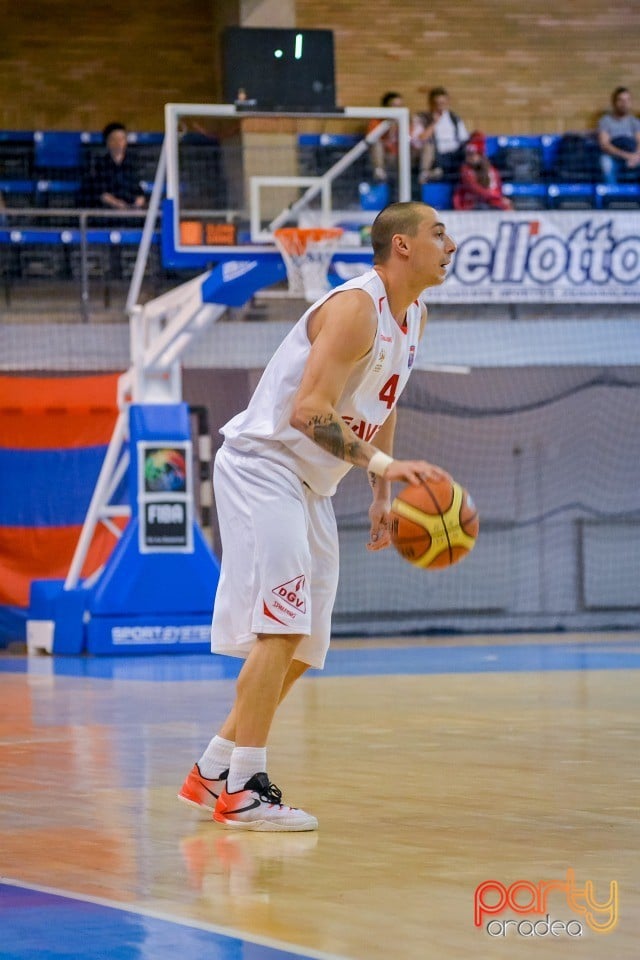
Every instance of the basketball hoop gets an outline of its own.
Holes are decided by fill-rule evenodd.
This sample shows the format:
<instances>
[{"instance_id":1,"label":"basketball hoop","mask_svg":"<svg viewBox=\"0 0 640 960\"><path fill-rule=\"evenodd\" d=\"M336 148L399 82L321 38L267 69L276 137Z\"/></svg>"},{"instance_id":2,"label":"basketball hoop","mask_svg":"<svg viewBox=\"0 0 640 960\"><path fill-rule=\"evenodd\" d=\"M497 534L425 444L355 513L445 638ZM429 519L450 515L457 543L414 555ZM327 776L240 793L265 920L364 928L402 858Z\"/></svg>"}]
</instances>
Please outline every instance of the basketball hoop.
<instances>
[{"instance_id":1,"label":"basketball hoop","mask_svg":"<svg viewBox=\"0 0 640 960\"><path fill-rule=\"evenodd\" d=\"M331 289L328 280L328 269L339 239L343 232L342 228L295 228L291 227L274 230L274 239L286 266L290 295L303 298L312 303Z\"/></svg>"}]
</instances>

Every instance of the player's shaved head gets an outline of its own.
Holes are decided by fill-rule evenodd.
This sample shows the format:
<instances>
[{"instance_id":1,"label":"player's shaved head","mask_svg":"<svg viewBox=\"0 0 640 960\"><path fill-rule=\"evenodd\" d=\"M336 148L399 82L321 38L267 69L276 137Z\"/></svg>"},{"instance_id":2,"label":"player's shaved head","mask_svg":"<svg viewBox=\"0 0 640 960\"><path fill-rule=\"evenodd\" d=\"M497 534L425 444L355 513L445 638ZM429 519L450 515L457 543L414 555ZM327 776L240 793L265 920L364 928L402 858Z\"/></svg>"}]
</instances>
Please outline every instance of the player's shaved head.
<instances>
[{"instance_id":1,"label":"player's shaved head","mask_svg":"<svg viewBox=\"0 0 640 960\"><path fill-rule=\"evenodd\" d=\"M383 263L389 258L391 251L391 244L393 236L397 234L405 234L414 237L425 217L431 214L435 223L436 217L435 212L431 207L417 201L391 203L379 213L375 219L371 231L371 241L373 249L373 264Z\"/></svg>"}]
</instances>

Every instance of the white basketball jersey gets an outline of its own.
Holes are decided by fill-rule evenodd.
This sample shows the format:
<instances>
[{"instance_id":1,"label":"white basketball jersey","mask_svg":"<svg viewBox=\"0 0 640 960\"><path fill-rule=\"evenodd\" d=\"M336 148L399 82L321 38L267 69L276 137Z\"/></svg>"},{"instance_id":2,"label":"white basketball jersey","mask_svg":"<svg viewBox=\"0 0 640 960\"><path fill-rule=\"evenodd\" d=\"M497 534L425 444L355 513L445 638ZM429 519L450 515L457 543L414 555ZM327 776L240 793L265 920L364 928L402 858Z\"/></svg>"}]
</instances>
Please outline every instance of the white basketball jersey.
<instances>
[{"instance_id":1,"label":"white basketball jersey","mask_svg":"<svg viewBox=\"0 0 640 960\"><path fill-rule=\"evenodd\" d=\"M370 442L390 414L406 384L415 359L420 334L421 306L417 300L408 309L404 329L400 328L390 312L384 284L375 270L370 271L339 286L309 308L285 338L269 362L246 409L224 425L221 430L227 443L235 449L270 459L288 467L315 492L322 495L332 495L352 465L332 455L290 424L291 410L311 347L307 332L307 320L321 303L345 290L362 289L373 299L378 319L376 335L370 352L355 365L336 406L340 415L358 437Z\"/></svg>"}]
</instances>

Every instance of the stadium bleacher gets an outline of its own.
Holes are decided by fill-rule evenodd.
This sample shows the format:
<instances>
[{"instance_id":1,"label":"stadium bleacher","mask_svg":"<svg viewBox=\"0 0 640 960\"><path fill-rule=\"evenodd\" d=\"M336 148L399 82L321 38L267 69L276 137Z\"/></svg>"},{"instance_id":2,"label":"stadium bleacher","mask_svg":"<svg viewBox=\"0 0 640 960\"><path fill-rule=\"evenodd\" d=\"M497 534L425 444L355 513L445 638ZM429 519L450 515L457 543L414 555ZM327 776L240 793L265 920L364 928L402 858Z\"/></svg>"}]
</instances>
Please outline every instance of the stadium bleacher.
<instances>
[{"instance_id":1,"label":"stadium bleacher","mask_svg":"<svg viewBox=\"0 0 640 960\"><path fill-rule=\"evenodd\" d=\"M486 140L487 155L498 170L503 180L505 195L511 199L515 209L586 209L591 208L640 209L640 183L622 183L612 186L600 183L597 142L594 134L586 132L579 133L505 136L500 135L488 136ZM299 138L299 157L301 173L321 174L329 163L358 143L358 135L305 134ZM358 171L359 178L360 207L365 210L379 209L386 201L387 191L368 181L366 168ZM451 184L439 182L424 184L421 194L423 200L441 209L450 209L453 190Z\"/></svg>"},{"instance_id":2,"label":"stadium bleacher","mask_svg":"<svg viewBox=\"0 0 640 960\"><path fill-rule=\"evenodd\" d=\"M88 214L81 187L96 155L104 151L101 133L88 131L0 131L0 189L4 210L0 209L0 273L8 303L12 282L32 277L65 278L98 276L105 281L130 276L135 248L141 237L143 214L138 214L139 226L128 221L123 229ZM640 184L636 181L610 185L600 182L597 142L593 133L573 133L549 135L487 136L487 154L502 176L504 191L516 210L598 209L627 210L640 209ZM321 175L360 141L359 135L305 133L298 137L297 158L299 175ZM353 165L349 180L340 182L340 195L333 198L336 208L375 211L386 204L389 194L385 184L374 184L366 154ZM145 193L151 193L163 138L160 132L129 132L129 151L136 157ZM196 206L208 205L209 193L216 192L215 205L226 189L218 155L203 166L202 151L194 146L193 164L202 166L201 184L208 186ZM452 184L439 182L423 184L418 193L425 201L444 211L452 207ZM157 251L160 236L156 234L153 241Z\"/></svg>"},{"instance_id":3,"label":"stadium bleacher","mask_svg":"<svg viewBox=\"0 0 640 960\"><path fill-rule=\"evenodd\" d=\"M611 186L600 183L597 143L593 134L581 132L549 135L487 136L487 154L500 173L508 195L516 208L566 208L640 207L640 184L632 182ZM7 208L78 207L80 185L95 156L104 151L100 132L72 131L0 131L0 190ZM359 141L359 135L307 134L299 136L298 161L300 174L321 174ZM132 132L128 134L129 149L138 162L142 180L150 193L164 135L156 132ZM385 191L359 190L356 186L353 196L344 200L347 205L360 193L363 209L374 209L376 202L384 202ZM444 209L450 206L451 191L429 183L428 197ZM357 185L368 179L367 161L363 158L352 172Z\"/></svg>"},{"instance_id":4,"label":"stadium bleacher","mask_svg":"<svg viewBox=\"0 0 640 960\"><path fill-rule=\"evenodd\" d=\"M96 156L104 152L102 133L87 131L19 131L1 130L0 136L0 269L6 306L11 303L13 285L19 281L41 279L57 280L98 279L103 285L105 307L110 299L109 284L116 279L126 279L131 275L136 250L142 234L144 213L134 215L140 224L133 224L129 216L120 229L117 221L88 215L82 194L82 186ZM136 157L145 193L151 192L163 139L163 133L134 133L129 134L129 149ZM154 245L159 246L159 234L155 234Z\"/></svg>"}]
</instances>

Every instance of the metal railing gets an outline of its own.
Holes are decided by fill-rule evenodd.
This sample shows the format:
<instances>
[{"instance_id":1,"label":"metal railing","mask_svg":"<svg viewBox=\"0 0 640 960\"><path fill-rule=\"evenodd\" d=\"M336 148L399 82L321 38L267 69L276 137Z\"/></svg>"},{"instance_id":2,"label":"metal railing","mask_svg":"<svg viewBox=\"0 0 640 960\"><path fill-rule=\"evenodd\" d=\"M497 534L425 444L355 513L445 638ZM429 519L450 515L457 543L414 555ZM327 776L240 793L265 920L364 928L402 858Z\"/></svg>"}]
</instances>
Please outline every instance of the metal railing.
<instances>
[{"instance_id":1,"label":"metal railing","mask_svg":"<svg viewBox=\"0 0 640 960\"><path fill-rule=\"evenodd\" d=\"M4 287L6 307L10 307L13 286L22 278L28 267L28 254L57 249L66 252L60 272L53 269L45 278L57 282L64 281L73 283L74 277L68 265L69 255L75 251L79 257L79 288L77 292L80 312L83 322L88 322L90 318L91 252L97 250L104 254L124 249L138 250L144 234L146 210L115 210L71 208L67 207L42 209L30 207L4 208L0 213L0 272ZM103 256L104 306L110 306L110 287L115 278L111 257ZM148 236L149 247L160 245L159 223L161 214L158 210L154 223L149 223ZM143 269L148 271L149 265L146 259Z\"/></svg>"}]
</instances>

